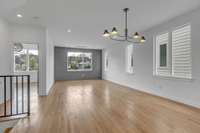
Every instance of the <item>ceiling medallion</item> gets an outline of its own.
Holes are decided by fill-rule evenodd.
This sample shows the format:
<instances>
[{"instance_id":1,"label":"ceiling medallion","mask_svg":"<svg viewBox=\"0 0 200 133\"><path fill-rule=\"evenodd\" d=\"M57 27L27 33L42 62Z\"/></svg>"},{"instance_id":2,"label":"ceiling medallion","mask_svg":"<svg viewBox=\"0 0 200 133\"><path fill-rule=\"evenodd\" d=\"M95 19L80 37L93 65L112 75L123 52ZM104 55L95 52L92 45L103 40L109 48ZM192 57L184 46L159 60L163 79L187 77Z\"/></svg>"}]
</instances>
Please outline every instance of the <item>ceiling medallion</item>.
<instances>
[{"instance_id":1,"label":"ceiling medallion","mask_svg":"<svg viewBox=\"0 0 200 133\"><path fill-rule=\"evenodd\" d=\"M113 27L113 28L110 34L109 31L106 29L104 32L103 36L106 38L108 38L112 40L124 42L129 42L134 44L137 43L141 44L142 43L146 42L146 40L144 36L139 35L138 31L137 33L136 31L133 35L129 36L128 31L128 14L129 8L127 8L123 9L123 10L125 14L125 30L124 35L120 35L117 29L115 28L117 27Z\"/></svg>"}]
</instances>

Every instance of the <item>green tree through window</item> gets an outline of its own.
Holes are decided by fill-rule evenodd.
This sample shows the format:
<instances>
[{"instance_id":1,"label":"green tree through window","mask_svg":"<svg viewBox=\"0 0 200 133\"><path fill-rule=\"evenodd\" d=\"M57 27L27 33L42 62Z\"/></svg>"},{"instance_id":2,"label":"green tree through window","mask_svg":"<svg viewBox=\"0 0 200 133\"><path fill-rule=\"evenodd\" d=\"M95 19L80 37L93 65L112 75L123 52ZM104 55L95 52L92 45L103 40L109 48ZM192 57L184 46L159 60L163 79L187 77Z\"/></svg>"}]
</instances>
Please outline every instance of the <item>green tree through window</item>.
<instances>
[{"instance_id":1,"label":"green tree through window","mask_svg":"<svg viewBox=\"0 0 200 133\"><path fill-rule=\"evenodd\" d=\"M39 59L38 58L38 50L29 50L29 71L37 71L39 66L38 63Z\"/></svg>"},{"instance_id":2,"label":"green tree through window","mask_svg":"<svg viewBox=\"0 0 200 133\"><path fill-rule=\"evenodd\" d=\"M91 71L92 69L92 53L80 52L68 52L67 55L67 70L70 71Z\"/></svg>"},{"instance_id":3,"label":"green tree through window","mask_svg":"<svg viewBox=\"0 0 200 133\"><path fill-rule=\"evenodd\" d=\"M39 67L39 63L38 65L39 59L38 54L38 50L32 49L23 49L23 50L19 52L15 51L14 52L14 68L15 72L19 72L32 71L38 71Z\"/></svg>"}]
</instances>

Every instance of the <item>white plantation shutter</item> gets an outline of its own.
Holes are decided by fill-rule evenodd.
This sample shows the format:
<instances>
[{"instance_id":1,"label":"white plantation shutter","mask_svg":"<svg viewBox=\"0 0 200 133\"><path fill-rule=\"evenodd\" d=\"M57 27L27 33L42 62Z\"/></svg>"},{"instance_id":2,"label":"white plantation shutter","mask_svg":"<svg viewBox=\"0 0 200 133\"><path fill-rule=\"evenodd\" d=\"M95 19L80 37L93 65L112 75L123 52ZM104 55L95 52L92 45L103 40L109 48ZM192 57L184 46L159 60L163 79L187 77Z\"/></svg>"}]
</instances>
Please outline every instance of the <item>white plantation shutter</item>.
<instances>
[{"instance_id":1,"label":"white plantation shutter","mask_svg":"<svg viewBox=\"0 0 200 133\"><path fill-rule=\"evenodd\" d=\"M132 74L133 72L133 45L128 45L126 48L126 72Z\"/></svg>"},{"instance_id":2,"label":"white plantation shutter","mask_svg":"<svg viewBox=\"0 0 200 133\"><path fill-rule=\"evenodd\" d=\"M169 37L169 33L166 33L156 36L156 75L166 76L170 76L171 75L171 71L168 65L168 57L169 59L168 55L168 51ZM167 58L167 66L165 67L160 67L160 45L162 45L165 44L167 45L167 56L166 54Z\"/></svg>"},{"instance_id":3,"label":"white plantation shutter","mask_svg":"<svg viewBox=\"0 0 200 133\"><path fill-rule=\"evenodd\" d=\"M186 25L186 26L179 28L178 29L173 31L172 34L172 76L176 77L185 78L192 78L192 68L191 63L192 65L191 58L191 27L190 25Z\"/></svg>"}]
</instances>

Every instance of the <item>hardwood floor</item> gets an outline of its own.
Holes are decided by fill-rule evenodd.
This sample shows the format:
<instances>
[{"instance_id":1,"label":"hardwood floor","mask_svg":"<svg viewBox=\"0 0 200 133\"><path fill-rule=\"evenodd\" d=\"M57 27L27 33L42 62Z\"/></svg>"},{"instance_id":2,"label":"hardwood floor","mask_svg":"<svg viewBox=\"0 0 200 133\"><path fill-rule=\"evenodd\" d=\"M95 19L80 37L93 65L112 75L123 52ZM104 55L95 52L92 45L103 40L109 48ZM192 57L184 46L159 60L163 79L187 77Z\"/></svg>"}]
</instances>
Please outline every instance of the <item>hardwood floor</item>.
<instances>
[{"instance_id":1,"label":"hardwood floor","mask_svg":"<svg viewBox=\"0 0 200 133\"><path fill-rule=\"evenodd\" d=\"M35 94L32 98L32 113L30 117L21 120L11 132L12 133L200 133L200 111L174 102L133 90L107 81L95 80L90 80L86 81L57 81L48 97L37 97Z\"/></svg>"}]
</instances>

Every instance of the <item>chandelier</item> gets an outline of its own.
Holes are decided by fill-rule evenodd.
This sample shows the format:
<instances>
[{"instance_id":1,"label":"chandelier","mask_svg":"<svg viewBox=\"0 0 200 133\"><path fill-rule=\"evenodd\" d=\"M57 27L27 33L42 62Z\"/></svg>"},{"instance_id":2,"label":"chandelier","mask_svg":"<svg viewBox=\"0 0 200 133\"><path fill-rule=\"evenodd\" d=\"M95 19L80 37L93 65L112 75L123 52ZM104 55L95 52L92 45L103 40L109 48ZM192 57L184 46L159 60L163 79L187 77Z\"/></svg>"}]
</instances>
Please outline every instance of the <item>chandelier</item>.
<instances>
[{"instance_id":1,"label":"chandelier","mask_svg":"<svg viewBox=\"0 0 200 133\"><path fill-rule=\"evenodd\" d=\"M104 32L103 36L106 38L108 38L112 40L124 42L137 43L144 43L146 40L144 36L139 35L138 31L137 33L136 31L133 35L129 36L128 31L128 14L129 8L127 8L123 9L123 10L125 14L125 30L124 35L121 35L119 34L117 28L116 30L116 26L115 28L114 26L112 30L110 34L109 31L106 29Z\"/></svg>"},{"instance_id":2,"label":"chandelier","mask_svg":"<svg viewBox=\"0 0 200 133\"><path fill-rule=\"evenodd\" d=\"M19 42L15 43L14 44L14 51L17 52L21 52L23 49L23 44Z\"/></svg>"}]
</instances>

